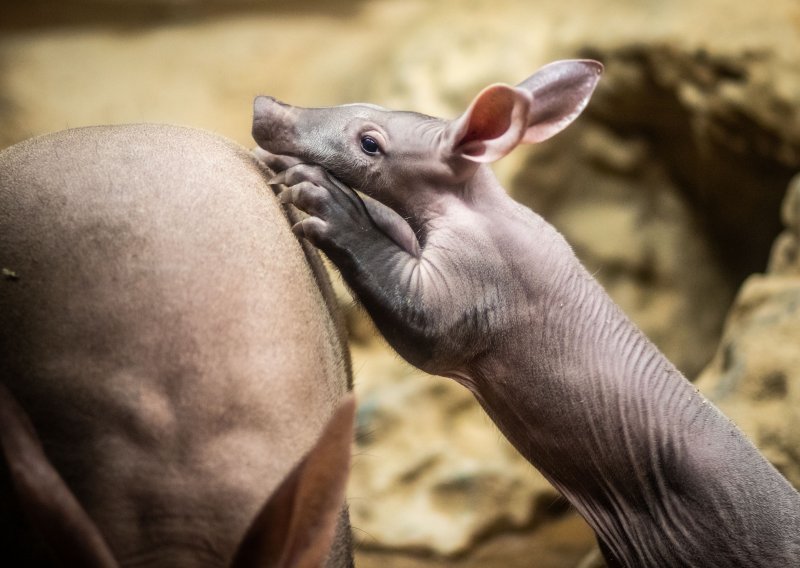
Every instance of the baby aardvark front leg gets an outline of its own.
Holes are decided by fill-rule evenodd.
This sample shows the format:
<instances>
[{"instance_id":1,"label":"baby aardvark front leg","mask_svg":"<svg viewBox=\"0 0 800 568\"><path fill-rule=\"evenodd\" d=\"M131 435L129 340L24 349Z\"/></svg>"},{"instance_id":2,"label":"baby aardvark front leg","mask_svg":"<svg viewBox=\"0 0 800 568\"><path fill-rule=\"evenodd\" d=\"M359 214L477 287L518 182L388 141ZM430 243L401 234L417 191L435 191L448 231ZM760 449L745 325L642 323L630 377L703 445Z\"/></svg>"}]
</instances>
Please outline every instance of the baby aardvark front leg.
<instances>
[{"instance_id":1,"label":"baby aardvark front leg","mask_svg":"<svg viewBox=\"0 0 800 568\"><path fill-rule=\"evenodd\" d=\"M309 215L292 226L297 237L307 239L324 252L346 276L347 283L371 314L377 326L403 357L420 366L428 365L435 341L428 313L423 311L421 299L424 295L424 279L418 277L421 259L420 246L410 227L396 212L377 201L359 194L339 181L320 167L300 164L280 172L269 183L284 186L278 195L283 203L292 205Z\"/></svg>"}]
</instances>

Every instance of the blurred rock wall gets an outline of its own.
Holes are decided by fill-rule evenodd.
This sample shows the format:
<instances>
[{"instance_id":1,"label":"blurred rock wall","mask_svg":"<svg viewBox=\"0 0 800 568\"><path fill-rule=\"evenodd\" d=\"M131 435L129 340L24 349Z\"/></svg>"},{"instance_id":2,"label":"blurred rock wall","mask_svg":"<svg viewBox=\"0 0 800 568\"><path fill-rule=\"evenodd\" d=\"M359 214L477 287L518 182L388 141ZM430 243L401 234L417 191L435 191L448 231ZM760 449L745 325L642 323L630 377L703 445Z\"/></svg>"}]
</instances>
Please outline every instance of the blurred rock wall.
<instances>
[{"instance_id":1,"label":"blurred rock wall","mask_svg":"<svg viewBox=\"0 0 800 568\"><path fill-rule=\"evenodd\" d=\"M508 190L557 226L620 305L690 378L698 375L715 352L726 313L743 279L766 268L773 240L786 227L772 253L769 274L748 279L728 320L722 345L699 382L794 482L799 484L797 377L800 324L794 314L800 295L795 268L798 246L796 197L786 202L783 226L779 211L789 180L800 168L800 5L794 0L747 5L733 0L642 2L589 0L578 5L552 0L532 2L506 0L321 2L189 0L34 0L9 7L0 24L0 147L49 131L89 124L156 121L206 127L250 146L250 106L254 94L267 93L296 104L321 106L361 100L448 117L456 116L484 85L497 81L517 83L550 59L593 56L606 64L606 74L584 117L553 141L516 151L495 168ZM350 318L359 401L358 440L349 495L361 566L531 566L573 566L592 546L592 534L536 472L519 458L467 394L455 384L411 370L387 349L341 286L341 298Z\"/></svg>"}]
</instances>

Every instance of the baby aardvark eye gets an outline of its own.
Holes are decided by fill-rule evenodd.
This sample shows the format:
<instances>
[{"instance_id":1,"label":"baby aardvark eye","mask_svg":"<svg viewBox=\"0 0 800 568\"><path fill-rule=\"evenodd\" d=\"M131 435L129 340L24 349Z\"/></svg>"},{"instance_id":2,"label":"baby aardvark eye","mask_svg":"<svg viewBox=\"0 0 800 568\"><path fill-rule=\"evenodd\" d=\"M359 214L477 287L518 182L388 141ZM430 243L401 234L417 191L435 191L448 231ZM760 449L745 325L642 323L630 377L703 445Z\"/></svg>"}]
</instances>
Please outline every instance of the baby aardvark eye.
<instances>
[{"instance_id":1,"label":"baby aardvark eye","mask_svg":"<svg viewBox=\"0 0 800 568\"><path fill-rule=\"evenodd\" d=\"M380 146L374 138L370 136L363 136L361 139L361 147L363 151L367 154L372 155L377 155L381 150Z\"/></svg>"}]
</instances>

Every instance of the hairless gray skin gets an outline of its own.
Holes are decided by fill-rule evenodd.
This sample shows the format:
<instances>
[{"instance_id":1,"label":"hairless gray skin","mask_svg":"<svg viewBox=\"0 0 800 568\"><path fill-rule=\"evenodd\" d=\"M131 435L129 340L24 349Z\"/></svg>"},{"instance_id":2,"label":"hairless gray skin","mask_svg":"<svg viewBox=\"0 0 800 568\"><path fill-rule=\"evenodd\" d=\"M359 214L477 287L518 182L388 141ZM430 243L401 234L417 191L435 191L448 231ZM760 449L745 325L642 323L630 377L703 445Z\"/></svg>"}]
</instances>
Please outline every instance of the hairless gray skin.
<instances>
[{"instance_id":1,"label":"hairless gray skin","mask_svg":"<svg viewBox=\"0 0 800 568\"><path fill-rule=\"evenodd\" d=\"M595 530L606 560L611 566L800 567L800 496L725 416L707 401L624 315L579 262L562 236L539 216L511 199L485 164L501 158L520 143L535 143L554 135L572 121L586 105L603 69L596 61L575 60L550 64L516 87L492 84L477 96L463 115L451 121L364 105L311 109L292 107L263 96L256 99L253 135L260 147L255 153L275 170L282 170L271 183L285 185L280 198L310 214L293 229L328 254L391 345L408 361L426 371L452 378L469 388L512 444L568 498Z\"/></svg>"},{"instance_id":2,"label":"hairless gray skin","mask_svg":"<svg viewBox=\"0 0 800 568\"><path fill-rule=\"evenodd\" d=\"M0 153L0 422L0 564L7 566L97 566L343 568L352 565L347 517L343 504L352 430L353 402L348 400L349 362L328 282L315 251L306 258L266 180L264 170L247 150L209 133L171 126L138 125L76 129L30 140Z\"/></svg>"}]
</instances>

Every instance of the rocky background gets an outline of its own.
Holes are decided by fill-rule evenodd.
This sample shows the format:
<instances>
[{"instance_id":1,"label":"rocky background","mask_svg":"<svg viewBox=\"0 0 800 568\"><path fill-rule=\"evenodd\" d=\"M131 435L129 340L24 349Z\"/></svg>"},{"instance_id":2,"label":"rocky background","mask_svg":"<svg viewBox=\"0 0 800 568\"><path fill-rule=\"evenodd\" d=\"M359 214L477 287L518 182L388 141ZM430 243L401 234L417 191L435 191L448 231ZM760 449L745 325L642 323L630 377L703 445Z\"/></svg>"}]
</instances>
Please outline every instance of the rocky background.
<instances>
[{"instance_id":1,"label":"rocky background","mask_svg":"<svg viewBox=\"0 0 800 568\"><path fill-rule=\"evenodd\" d=\"M250 106L254 94L270 94L295 104L321 106L361 100L448 117L455 116L485 83L520 81L545 62L560 57L592 56L606 63L606 75L585 115L565 133L535 148L519 149L495 168L510 192L554 223L622 307L691 379L739 424L796 487L800 484L800 178L790 181L800 169L800 4L793 0L746 4L735 0L673 0L666 2L520 0L293 2L285 0L30 0L3 7L0 25L0 148L44 132L90 124L155 121L206 127L250 146ZM444 379L426 376L404 365L380 340L341 286L341 299L349 318L359 400L358 435L349 495L361 567L566 567L595 565L592 533L548 484L515 454L465 390Z\"/></svg>"}]
</instances>

